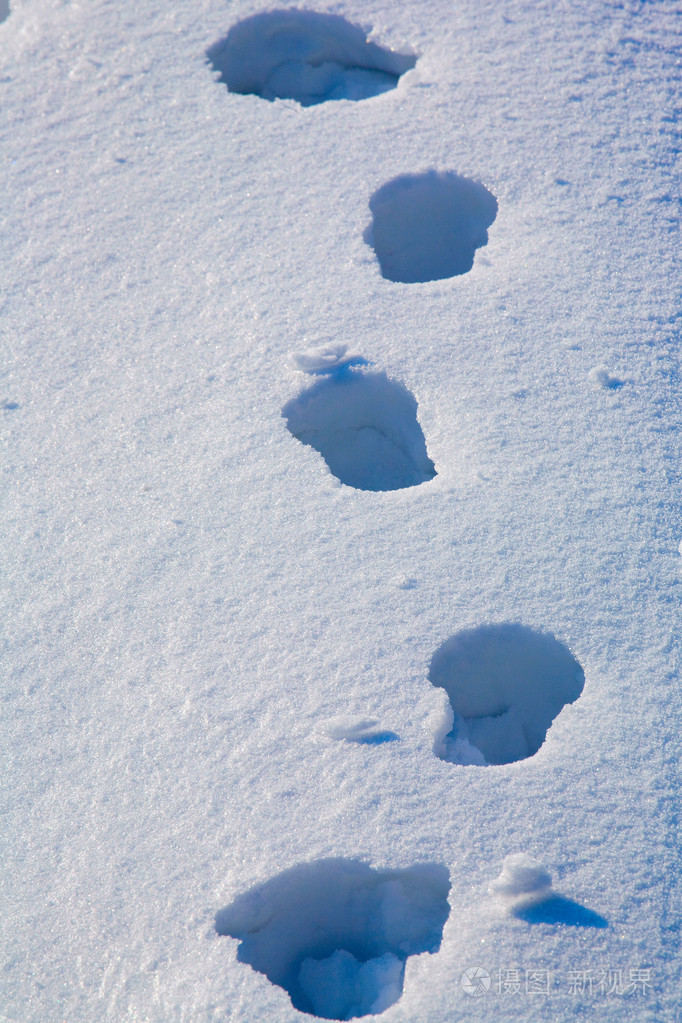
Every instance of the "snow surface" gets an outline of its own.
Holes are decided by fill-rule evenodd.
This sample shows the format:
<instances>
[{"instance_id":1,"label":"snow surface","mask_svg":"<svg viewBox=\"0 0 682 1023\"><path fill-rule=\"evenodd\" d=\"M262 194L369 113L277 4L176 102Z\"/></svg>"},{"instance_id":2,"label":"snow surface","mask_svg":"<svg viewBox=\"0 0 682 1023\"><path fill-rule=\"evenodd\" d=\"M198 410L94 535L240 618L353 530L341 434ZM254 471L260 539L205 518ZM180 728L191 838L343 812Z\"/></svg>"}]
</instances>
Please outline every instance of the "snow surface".
<instances>
[{"instance_id":1,"label":"snow surface","mask_svg":"<svg viewBox=\"0 0 682 1023\"><path fill-rule=\"evenodd\" d=\"M676 0L490 0L317 3L315 12L343 18L384 51L418 57L386 93L311 104L230 92L207 55L236 26L268 9L251 1L14 0L0 27L1 389L3 432L3 935L0 1016L15 1023L305 1021L286 988L244 958L242 938L219 932L223 911L263 892L263 922L275 927L279 894L320 863L360 864L381 879L405 870L449 878L448 915L430 946L397 948L376 925L376 948L351 947L332 927L341 914L361 932L365 900L322 916L332 939L324 950L296 950L309 1000L322 1012L384 1009L385 1021L678 1021L682 1012L680 857L680 299L679 278L680 28ZM554 638L584 672L583 692L559 710L536 753L502 765L451 762L434 752L455 724L451 700L428 676L435 653L464 633L508 626ZM436 476L414 485L370 490L341 482L318 449L292 436L283 409L303 410L309 385L321 387L316 423L326 428L339 367L312 380L288 355L344 346L364 361L345 367L348 381L382 381L361 407L419 428ZM497 205L469 271L440 279L395 281L384 275L372 197L396 194L396 181L456 180L485 188ZM537 860L553 878L552 897L511 910L489 890L512 854ZM288 950L299 940L308 909L288 918ZM357 741L364 724L395 737L388 742ZM434 253L446 252L438 216L429 221ZM402 257L411 260L414 233L395 233Z\"/></svg>"}]
</instances>

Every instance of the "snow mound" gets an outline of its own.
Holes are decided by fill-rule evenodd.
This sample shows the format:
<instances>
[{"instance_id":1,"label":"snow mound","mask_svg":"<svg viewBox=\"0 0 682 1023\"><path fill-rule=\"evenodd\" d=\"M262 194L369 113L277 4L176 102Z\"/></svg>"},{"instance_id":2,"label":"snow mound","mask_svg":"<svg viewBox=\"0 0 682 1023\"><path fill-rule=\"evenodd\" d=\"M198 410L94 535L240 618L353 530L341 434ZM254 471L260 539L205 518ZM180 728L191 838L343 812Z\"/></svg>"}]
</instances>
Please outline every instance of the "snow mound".
<instances>
[{"instance_id":1,"label":"snow mound","mask_svg":"<svg viewBox=\"0 0 682 1023\"><path fill-rule=\"evenodd\" d=\"M516 624L487 625L463 631L450 638L433 654L429 674L430 681L447 692L454 715L453 729L437 751L440 758L455 763L480 763L471 749L479 750L488 765L507 764L530 757L539 750L553 721L566 704L574 702L583 691L584 673L570 651L553 636Z\"/></svg>"},{"instance_id":2,"label":"snow mound","mask_svg":"<svg viewBox=\"0 0 682 1023\"><path fill-rule=\"evenodd\" d=\"M344 344L334 344L291 354L288 358L293 367L302 372L312 375L320 375L333 373L353 365L366 365L366 360L358 354L348 354L348 346Z\"/></svg>"},{"instance_id":3,"label":"snow mound","mask_svg":"<svg viewBox=\"0 0 682 1023\"><path fill-rule=\"evenodd\" d=\"M360 861L336 858L297 865L244 894L216 915L217 933L240 939L238 958L287 991L295 1009L334 1020L379 1013L399 999L402 992L404 964L410 955L438 951L448 913L449 873L442 864L421 864L400 870L377 870Z\"/></svg>"},{"instance_id":4,"label":"snow mound","mask_svg":"<svg viewBox=\"0 0 682 1023\"><path fill-rule=\"evenodd\" d=\"M533 901L539 901L548 897L552 889L552 877L543 865L524 853L510 854L505 858L501 875L491 884L491 889L495 895L505 901L515 901L519 899Z\"/></svg>"},{"instance_id":5,"label":"snow mound","mask_svg":"<svg viewBox=\"0 0 682 1023\"><path fill-rule=\"evenodd\" d=\"M607 369L601 365L591 370L589 376L593 383L600 388L608 390L615 390L619 389L624 385L625 381L609 373Z\"/></svg>"},{"instance_id":6,"label":"snow mound","mask_svg":"<svg viewBox=\"0 0 682 1023\"><path fill-rule=\"evenodd\" d=\"M603 916L573 900L556 893L552 886L552 877L543 865L523 852L506 856L501 874L491 885L491 891L506 907L509 914L529 924L602 929L608 927L608 922Z\"/></svg>"},{"instance_id":7,"label":"snow mound","mask_svg":"<svg viewBox=\"0 0 682 1023\"><path fill-rule=\"evenodd\" d=\"M414 578L401 573L391 579L391 584L395 587L402 590L411 590L417 588L419 582Z\"/></svg>"},{"instance_id":8,"label":"snow mound","mask_svg":"<svg viewBox=\"0 0 682 1023\"><path fill-rule=\"evenodd\" d=\"M416 56L387 50L367 40L364 32L340 16L293 9L259 13L236 24L225 37L206 52L209 60L230 92L255 95L267 100L293 99L305 107L331 100L362 100L395 88L401 75L416 65Z\"/></svg>"},{"instance_id":9,"label":"snow mound","mask_svg":"<svg viewBox=\"0 0 682 1023\"><path fill-rule=\"evenodd\" d=\"M451 732L445 737L444 744L444 752L441 758L451 763L463 766L488 766L488 763L480 750L465 738L460 736L454 737Z\"/></svg>"},{"instance_id":10,"label":"snow mound","mask_svg":"<svg viewBox=\"0 0 682 1023\"><path fill-rule=\"evenodd\" d=\"M488 243L487 229L495 219L498 207L495 197L481 184L453 173L440 173L433 170L417 175L404 175L391 180L376 191L369 202L373 219L363 238L376 252L383 277L392 281L406 283L420 283L449 278L467 273L472 268L476 249Z\"/></svg>"},{"instance_id":11,"label":"snow mound","mask_svg":"<svg viewBox=\"0 0 682 1023\"><path fill-rule=\"evenodd\" d=\"M323 379L284 406L282 414L292 435L322 455L334 476L348 486L367 491L390 491L418 485L436 476L435 466L427 454L425 439L417 418L417 403L411 394L401 385L380 372L359 372L355 371Z\"/></svg>"}]
</instances>

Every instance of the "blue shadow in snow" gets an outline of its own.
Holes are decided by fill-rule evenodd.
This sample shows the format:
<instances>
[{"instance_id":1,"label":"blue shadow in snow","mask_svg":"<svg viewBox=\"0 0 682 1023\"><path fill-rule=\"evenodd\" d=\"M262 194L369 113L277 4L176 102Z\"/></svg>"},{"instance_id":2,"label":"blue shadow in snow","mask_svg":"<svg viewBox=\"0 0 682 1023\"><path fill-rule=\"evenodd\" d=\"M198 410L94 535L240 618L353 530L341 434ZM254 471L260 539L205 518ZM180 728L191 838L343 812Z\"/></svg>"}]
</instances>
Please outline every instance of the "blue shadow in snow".
<instances>
[{"instance_id":1,"label":"blue shadow in snow","mask_svg":"<svg viewBox=\"0 0 682 1023\"><path fill-rule=\"evenodd\" d=\"M287 992L295 1009L323 1019L346 1020L376 1014L398 1001L402 993L405 961L411 956L438 952L450 910L448 899L450 884L448 868L436 863L421 863L400 870L376 869L361 860L335 858L298 864L245 892L215 915L216 933L240 940L237 958Z\"/></svg>"},{"instance_id":2,"label":"blue shadow in snow","mask_svg":"<svg viewBox=\"0 0 682 1023\"><path fill-rule=\"evenodd\" d=\"M399 741L400 737L395 733L391 731L381 731L374 734L356 738L347 738L347 741L353 741L359 744L370 745L379 745L395 741Z\"/></svg>"},{"instance_id":3,"label":"blue shadow in snow","mask_svg":"<svg viewBox=\"0 0 682 1023\"><path fill-rule=\"evenodd\" d=\"M604 928L608 927L608 921L597 913L585 907L574 901L559 895L552 895L541 902L516 908L511 911L512 915L531 924L543 923L579 927Z\"/></svg>"}]
</instances>

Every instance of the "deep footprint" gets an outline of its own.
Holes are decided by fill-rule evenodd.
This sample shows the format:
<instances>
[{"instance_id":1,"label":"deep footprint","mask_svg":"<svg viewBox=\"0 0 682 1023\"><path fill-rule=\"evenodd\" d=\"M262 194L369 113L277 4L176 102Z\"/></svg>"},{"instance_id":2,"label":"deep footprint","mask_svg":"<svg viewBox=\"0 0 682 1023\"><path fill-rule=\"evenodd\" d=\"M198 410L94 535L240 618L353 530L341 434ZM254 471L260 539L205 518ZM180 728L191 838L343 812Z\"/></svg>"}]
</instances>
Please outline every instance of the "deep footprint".
<instances>
[{"instance_id":1,"label":"deep footprint","mask_svg":"<svg viewBox=\"0 0 682 1023\"><path fill-rule=\"evenodd\" d=\"M324 379L285 405L282 412L291 433L303 443L313 447L323 456L332 473L344 484L365 491L390 491L418 485L432 479L437 472L427 453L425 439L417 418L417 402L404 387L380 372L348 371Z\"/></svg>"},{"instance_id":2,"label":"deep footprint","mask_svg":"<svg viewBox=\"0 0 682 1023\"><path fill-rule=\"evenodd\" d=\"M430 681L447 692L454 715L454 725L439 753L440 758L458 764L500 765L527 759L539 750L553 721L565 705L573 702L581 695L584 685L584 672L570 651L553 636L516 624L502 624L485 626L460 632L445 642L433 655L429 673Z\"/></svg>"},{"instance_id":3,"label":"deep footprint","mask_svg":"<svg viewBox=\"0 0 682 1023\"><path fill-rule=\"evenodd\" d=\"M9 16L10 10L9 0L0 0L0 24Z\"/></svg>"},{"instance_id":4,"label":"deep footprint","mask_svg":"<svg viewBox=\"0 0 682 1023\"><path fill-rule=\"evenodd\" d=\"M415 65L417 56L394 52L367 41L365 33L339 16L292 9L264 12L245 19L234 26L225 37L207 51L208 59L230 92L255 95L267 100L293 99L305 107L331 100L362 100L395 88L401 75Z\"/></svg>"},{"instance_id":5,"label":"deep footprint","mask_svg":"<svg viewBox=\"0 0 682 1023\"><path fill-rule=\"evenodd\" d=\"M448 913L449 873L441 864L422 864L401 870L376 870L361 861L337 858L298 865L242 895L215 916L217 933L240 939L238 958L287 991L296 1010L324 1018L341 1020L381 1013L402 995L405 961L410 955L438 951Z\"/></svg>"},{"instance_id":6,"label":"deep footprint","mask_svg":"<svg viewBox=\"0 0 682 1023\"><path fill-rule=\"evenodd\" d=\"M405 175L392 180L375 192L369 204L373 219L365 234L365 241L375 250L383 277L392 281L406 283L421 283L449 278L467 273L472 268L476 249L488 243L487 228L494 222L497 212L497 200L482 184L454 174L430 171L420 175Z\"/></svg>"}]
</instances>

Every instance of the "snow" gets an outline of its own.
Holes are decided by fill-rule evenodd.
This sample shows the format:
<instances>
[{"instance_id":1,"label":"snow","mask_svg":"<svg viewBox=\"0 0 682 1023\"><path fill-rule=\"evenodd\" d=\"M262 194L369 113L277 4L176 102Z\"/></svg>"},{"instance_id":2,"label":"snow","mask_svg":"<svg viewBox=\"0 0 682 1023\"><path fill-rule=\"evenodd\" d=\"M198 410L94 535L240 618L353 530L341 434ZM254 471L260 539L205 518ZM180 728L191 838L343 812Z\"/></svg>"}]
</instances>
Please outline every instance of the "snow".
<instances>
[{"instance_id":1,"label":"snow","mask_svg":"<svg viewBox=\"0 0 682 1023\"><path fill-rule=\"evenodd\" d=\"M334 344L301 352L290 353L289 360L293 367L311 375L334 373L339 370L355 365L363 365L367 362L358 354L348 354L348 344Z\"/></svg>"},{"instance_id":2,"label":"snow","mask_svg":"<svg viewBox=\"0 0 682 1023\"><path fill-rule=\"evenodd\" d=\"M348 1019L371 1014L380 1014L398 1000L402 991L403 964L399 958L389 953L360 962L348 952L340 950L323 960L305 959L301 967L300 976L301 987L309 998L313 1014L320 1017L335 1019Z\"/></svg>"},{"instance_id":3,"label":"snow","mask_svg":"<svg viewBox=\"0 0 682 1023\"><path fill-rule=\"evenodd\" d=\"M324 732L333 739L374 745L398 740L399 736L395 733L383 728L378 720L373 718L356 720L349 720L341 716L334 720L330 720L325 723Z\"/></svg>"},{"instance_id":4,"label":"snow","mask_svg":"<svg viewBox=\"0 0 682 1023\"><path fill-rule=\"evenodd\" d=\"M493 892L503 900L520 901L541 901L549 897L552 886L552 879L551 875L544 866L524 853L517 853L505 857L501 874L493 883L491 887Z\"/></svg>"},{"instance_id":5,"label":"snow","mask_svg":"<svg viewBox=\"0 0 682 1023\"><path fill-rule=\"evenodd\" d=\"M602 367L595 367L590 373L590 378L596 385L605 389L615 390L623 386L625 382L617 377L610 374L606 368Z\"/></svg>"},{"instance_id":6,"label":"snow","mask_svg":"<svg viewBox=\"0 0 682 1023\"><path fill-rule=\"evenodd\" d=\"M491 885L491 891L505 906L511 915L532 924L542 923L552 925L595 928L608 927L608 922L598 914L574 901L554 892L551 875L544 866L523 852L506 856L501 874Z\"/></svg>"},{"instance_id":7,"label":"snow","mask_svg":"<svg viewBox=\"0 0 682 1023\"><path fill-rule=\"evenodd\" d=\"M679 950L680 581L679 28L674 0L390 2L324 2L294 18L312 48L320 14L334 18L320 77L285 45L284 99L276 62L255 31L273 12L251 0L153 4L147 0L14 0L0 27L1 336L3 688L2 850L4 950L0 1014L12 1022L279 1023L360 1013L398 1021L678 1020L682 1009ZM524 854L553 878L547 898L509 903L489 890L510 856ZM212 56L241 24L251 71L256 56L275 79L246 94L230 90ZM366 67L338 49L369 39L393 68ZM467 635L481 656L468 675L457 658ZM394 281L384 259L391 246L411 272ZM521 644L505 660L494 638L509 628ZM463 239L469 195L484 205ZM432 666L443 655L448 673L439 685ZM444 260L461 241L460 264Z\"/></svg>"}]
</instances>

